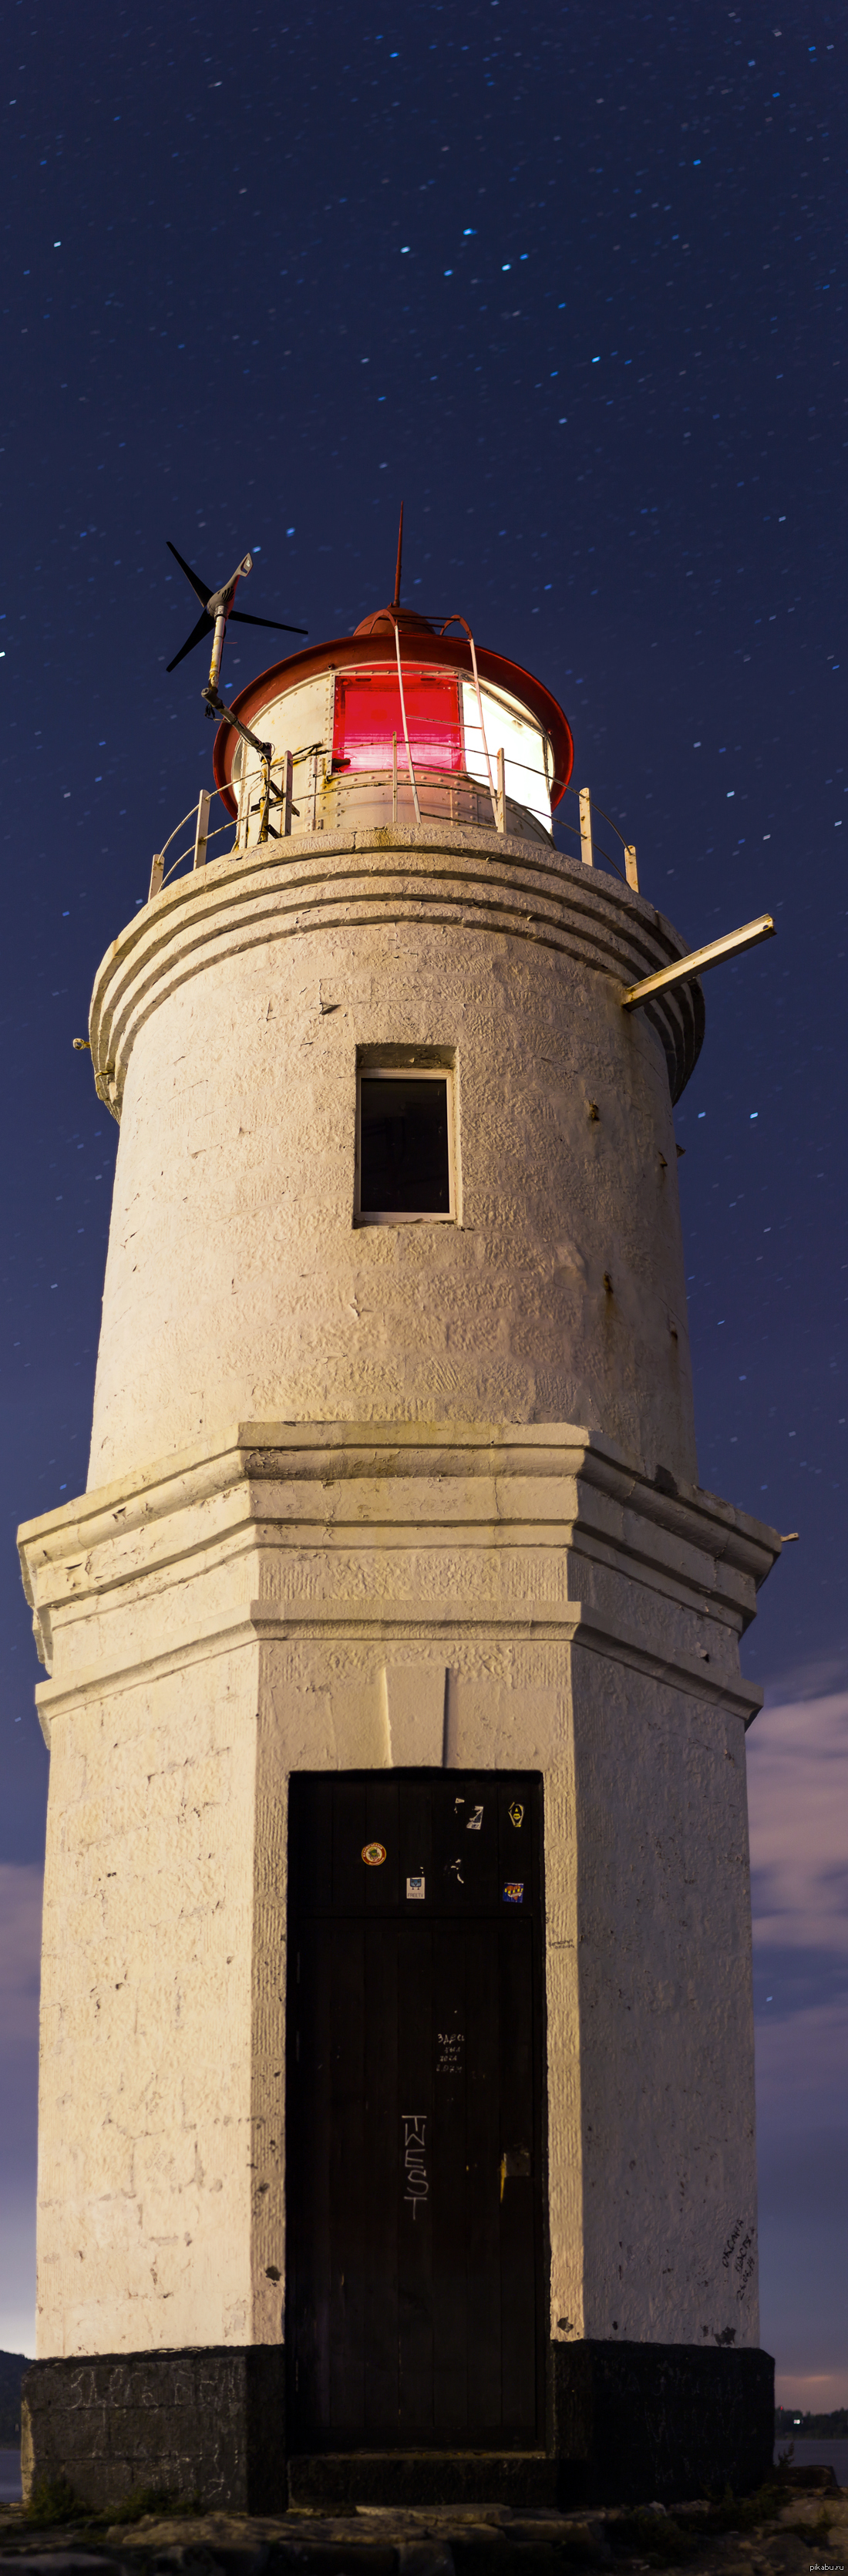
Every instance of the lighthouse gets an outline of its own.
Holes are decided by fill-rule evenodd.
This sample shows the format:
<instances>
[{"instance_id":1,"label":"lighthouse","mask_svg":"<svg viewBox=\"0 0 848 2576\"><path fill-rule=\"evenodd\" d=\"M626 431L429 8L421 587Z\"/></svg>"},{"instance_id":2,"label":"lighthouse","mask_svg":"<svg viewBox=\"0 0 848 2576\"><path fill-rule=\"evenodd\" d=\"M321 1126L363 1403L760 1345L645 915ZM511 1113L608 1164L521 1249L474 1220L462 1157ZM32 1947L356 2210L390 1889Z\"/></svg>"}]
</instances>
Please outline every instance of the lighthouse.
<instances>
[{"instance_id":1,"label":"lighthouse","mask_svg":"<svg viewBox=\"0 0 848 2576\"><path fill-rule=\"evenodd\" d=\"M772 2362L759 2348L750 1909L744 1743L760 1699L737 1653L778 1537L698 1484L673 1116L704 1036L697 965L635 879L596 865L587 795L569 857L554 843L553 817L573 810L571 730L549 688L453 617L423 619L394 600L345 637L296 649L225 704L217 685L233 586L209 595L192 575L213 635L214 803L202 798L191 868L154 861L151 897L109 947L95 978L89 1034L96 1090L120 1124L86 1493L23 1527L20 1551L46 1678L37 1695L50 1761L41 2006L37 2355L26 2385L25 2474L64 2477L93 2505L146 2485L250 2510L346 2503L665 2501L764 2476L772 2455Z\"/></svg>"}]
</instances>

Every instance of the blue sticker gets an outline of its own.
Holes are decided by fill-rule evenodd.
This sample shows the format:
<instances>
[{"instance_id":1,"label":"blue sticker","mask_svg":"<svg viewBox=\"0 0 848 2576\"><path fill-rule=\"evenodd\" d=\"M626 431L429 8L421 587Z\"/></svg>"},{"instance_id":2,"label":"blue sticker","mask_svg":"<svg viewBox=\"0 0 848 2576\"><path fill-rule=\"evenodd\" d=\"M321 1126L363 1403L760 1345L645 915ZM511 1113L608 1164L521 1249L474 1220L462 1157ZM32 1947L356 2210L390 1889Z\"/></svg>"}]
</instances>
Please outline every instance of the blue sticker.
<instances>
[{"instance_id":1,"label":"blue sticker","mask_svg":"<svg viewBox=\"0 0 848 2576\"><path fill-rule=\"evenodd\" d=\"M503 1896L504 1902L512 1904L519 1905L523 1904L524 1888L524 1882L506 1881L503 1887Z\"/></svg>"}]
</instances>

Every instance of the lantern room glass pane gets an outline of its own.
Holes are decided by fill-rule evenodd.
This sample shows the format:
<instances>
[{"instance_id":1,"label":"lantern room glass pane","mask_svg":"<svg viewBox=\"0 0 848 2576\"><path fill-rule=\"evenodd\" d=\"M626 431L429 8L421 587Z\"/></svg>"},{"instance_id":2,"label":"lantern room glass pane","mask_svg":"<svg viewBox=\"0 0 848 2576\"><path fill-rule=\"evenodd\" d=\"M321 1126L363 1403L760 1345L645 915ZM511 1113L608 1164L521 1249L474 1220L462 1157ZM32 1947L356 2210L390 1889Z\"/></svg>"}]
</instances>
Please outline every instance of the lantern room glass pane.
<instances>
[{"instance_id":1,"label":"lantern room glass pane","mask_svg":"<svg viewBox=\"0 0 848 2576\"><path fill-rule=\"evenodd\" d=\"M397 671L388 670L340 675L336 677L333 752L334 767L361 770L392 770L394 733L397 737L398 770L405 772L408 766ZM463 768L463 745L459 682L447 675L403 667L403 689L413 766L455 772Z\"/></svg>"},{"instance_id":2,"label":"lantern room glass pane","mask_svg":"<svg viewBox=\"0 0 848 2576\"><path fill-rule=\"evenodd\" d=\"M359 1209L361 1215L450 1215L450 1179L448 1078L360 1073L360 1151Z\"/></svg>"},{"instance_id":3,"label":"lantern room glass pane","mask_svg":"<svg viewBox=\"0 0 848 2576\"><path fill-rule=\"evenodd\" d=\"M529 714L525 717L484 686L481 695L485 732L485 745L476 693L471 683L462 683L467 773L477 780L488 782L489 774L485 753L495 777L499 749L504 751L506 797L531 813L549 834L551 829L551 807L543 732Z\"/></svg>"}]
</instances>

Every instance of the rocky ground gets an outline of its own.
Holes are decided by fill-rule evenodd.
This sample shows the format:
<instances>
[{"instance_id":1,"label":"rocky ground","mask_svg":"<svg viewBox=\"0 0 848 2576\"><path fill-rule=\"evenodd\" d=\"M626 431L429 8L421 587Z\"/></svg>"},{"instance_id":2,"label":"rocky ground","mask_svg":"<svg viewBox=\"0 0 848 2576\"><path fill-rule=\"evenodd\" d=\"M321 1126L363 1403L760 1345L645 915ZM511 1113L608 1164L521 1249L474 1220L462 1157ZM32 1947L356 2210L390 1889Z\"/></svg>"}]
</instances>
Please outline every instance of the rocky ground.
<instances>
[{"instance_id":1,"label":"rocky ground","mask_svg":"<svg viewBox=\"0 0 848 2576\"><path fill-rule=\"evenodd\" d=\"M110 2522L107 2516L75 2517L59 2493L44 2497L41 2522L17 2506L0 2507L0 2560L25 2560L28 2576L572 2576L582 2569L641 2576L650 2570L686 2567L696 2576L842 2576L848 2562L848 2490L783 2493L769 2488L760 2497L719 2503L700 2500L665 2511L662 2506L581 2514L478 2506L401 2512L357 2507L350 2514L330 2518L301 2511L258 2517L224 2512L159 2514L129 2506L136 2519Z\"/></svg>"}]
</instances>

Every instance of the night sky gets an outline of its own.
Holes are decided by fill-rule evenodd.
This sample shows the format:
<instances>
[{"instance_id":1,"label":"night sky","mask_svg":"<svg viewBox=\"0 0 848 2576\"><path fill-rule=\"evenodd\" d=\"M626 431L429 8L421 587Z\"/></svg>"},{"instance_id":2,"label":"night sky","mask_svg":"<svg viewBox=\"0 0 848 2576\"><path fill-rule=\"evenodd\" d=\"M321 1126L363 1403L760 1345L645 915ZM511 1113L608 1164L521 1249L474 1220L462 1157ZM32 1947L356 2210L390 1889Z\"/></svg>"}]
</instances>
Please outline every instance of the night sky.
<instances>
[{"instance_id":1,"label":"night sky","mask_svg":"<svg viewBox=\"0 0 848 2576\"><path fill-rule=\"evenodd\" d=\"M151 857L212 775L202 650L165 676L197 606L165 545L170 537L213 587L250 546L257 562L239 606L334 637L391 596L399 503L406 502L404 596L426 610L463 613L478 640L535 669L564 705L576 739L575 775L638 848L641 886L694 946L768 908L779 936L706 980L707 1042L677 1116L702 1484L799 1536L774 1571L742 1655L769 1703L749 1738L755 1883L764 2331L784 2399L831 2407L848 2399L844 2284L848 1921L840 1872L848 1769L848 1619L845 1601L845 965L848 762L844 724L846 25L836 7L645 9L625 0L518 6L518 0L317 9L91 5L80 13L20 0L4 12L3 169L2 617L4 1185L0 1899L8 2098L5 2295L0 2343L31 2345L38 1888L48 1767L31 1701L37 1668L13 1550L15 1524L83 1488L117 1128L95 1100L89 1057L75 1053L99 957L147 892ZM277 653L231 629L224 675L234 689Z\"/></svg>"}]
</instances>

